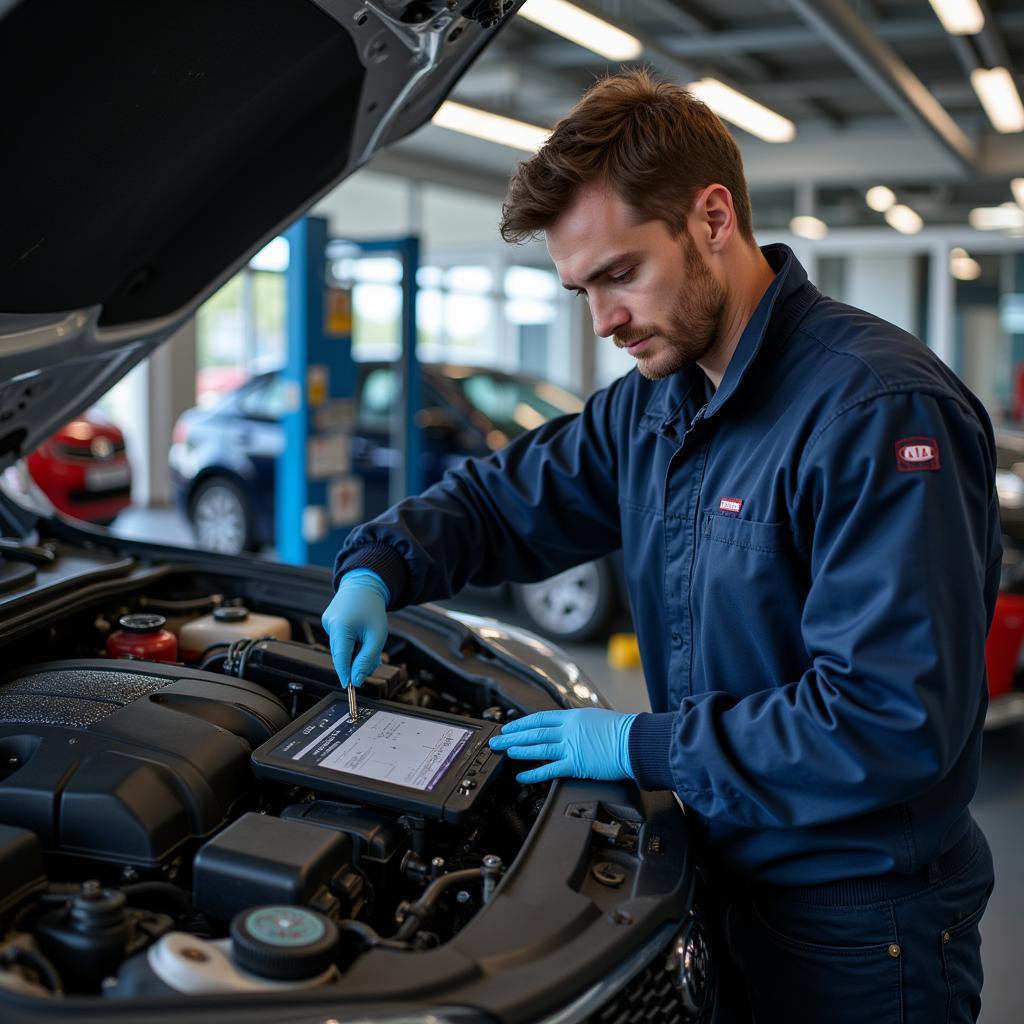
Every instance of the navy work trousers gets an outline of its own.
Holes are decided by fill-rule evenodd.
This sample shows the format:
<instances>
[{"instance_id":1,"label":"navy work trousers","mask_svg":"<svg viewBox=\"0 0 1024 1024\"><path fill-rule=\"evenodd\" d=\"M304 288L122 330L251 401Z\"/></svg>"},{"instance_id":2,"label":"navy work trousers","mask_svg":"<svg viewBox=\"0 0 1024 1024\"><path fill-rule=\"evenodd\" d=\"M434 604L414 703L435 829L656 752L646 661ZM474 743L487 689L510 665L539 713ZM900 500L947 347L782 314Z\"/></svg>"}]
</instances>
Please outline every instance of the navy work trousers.
<instances>
[{"instance_id":1,"label":"navy work trousers","mask_svg":"<svg viewBox=\"0 0 1024 1024\"><path fill-rule=\"evenodd\" d=\"M720 931L716 947L720 979L713 1024L952 1024L977 1020L982 982L979 924L994 883L991 853L981 830L973 821L967 835L936 863L911 876L892 875L802 888L754 887L736 891L719 881Z\"/></svg>"}]
</instances>

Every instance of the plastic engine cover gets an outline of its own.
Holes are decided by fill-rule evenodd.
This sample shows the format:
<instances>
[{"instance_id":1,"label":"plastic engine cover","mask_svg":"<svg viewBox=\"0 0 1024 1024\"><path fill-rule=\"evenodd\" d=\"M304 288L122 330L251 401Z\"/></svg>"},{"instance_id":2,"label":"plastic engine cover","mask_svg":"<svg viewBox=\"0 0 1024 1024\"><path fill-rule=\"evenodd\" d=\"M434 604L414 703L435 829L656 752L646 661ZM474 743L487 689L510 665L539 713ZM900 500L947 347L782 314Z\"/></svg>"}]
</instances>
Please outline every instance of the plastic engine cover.
<instances>
[{"instance_id":1,"label":"plastic engine cover","mask_svg":"<svg viewBox=\"0 0 1024 1024\"><path fill-rule=\"evenodd\" d=\"M251 683L191 671L175 665L99 660L35 665L0 682L0 822L35 832L44 850L145 867L159 865L190 839L207 837L225 824L233 806L250 788L249 757L252 750L289 722L285 709L271 693Z\"/></svg>"}]
</instances>

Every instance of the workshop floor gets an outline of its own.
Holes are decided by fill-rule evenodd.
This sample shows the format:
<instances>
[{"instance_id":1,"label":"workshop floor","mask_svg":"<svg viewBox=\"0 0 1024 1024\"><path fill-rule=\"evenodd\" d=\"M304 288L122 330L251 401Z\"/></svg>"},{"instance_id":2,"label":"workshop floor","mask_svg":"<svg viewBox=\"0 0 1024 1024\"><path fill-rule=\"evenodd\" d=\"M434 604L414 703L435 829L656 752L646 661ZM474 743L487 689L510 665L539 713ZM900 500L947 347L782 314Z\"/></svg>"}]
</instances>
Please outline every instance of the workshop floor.
<instances>
[{"instance_id":1,"label":"workshop floor","mask_svg":"<svg viewBox=\"0 0 1024 1024\"><path fill-rule=\"evenodd\" d=\"M985 983L981 1024L1019 1024L1024 1018L1024 987L1021 980L1021 950L1024 945L1024 722L987 734L980 783L972 808L992 847L996 872L996 888L982 923ZM642 672L638 669L625 671L608 668L604 643L566 646L566 650L613 705L629 712L649 709ZM191 529L175 510L168 509L129 509L119 517L112 528L117 534L192 546ZM516 612L501 601L475 598L471 602L455 601L450 605L517 623Z\"/></svg>"}]
</instances>

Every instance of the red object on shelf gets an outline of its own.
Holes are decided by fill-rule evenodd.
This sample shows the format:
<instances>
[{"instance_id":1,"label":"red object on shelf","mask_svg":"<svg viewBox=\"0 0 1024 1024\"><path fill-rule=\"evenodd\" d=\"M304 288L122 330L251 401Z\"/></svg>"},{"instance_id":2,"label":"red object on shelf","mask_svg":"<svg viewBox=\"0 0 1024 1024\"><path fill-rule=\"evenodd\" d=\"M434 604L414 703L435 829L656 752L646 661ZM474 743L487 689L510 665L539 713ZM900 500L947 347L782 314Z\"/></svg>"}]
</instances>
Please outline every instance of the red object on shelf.
<instances>
[{"instance_id":1,"label":"red object on shelf","mask_svg":"<svg viewBox=\"0 0 1024 1024\"><path fill-rule=\"evenodd\" d=\"M122 629L110 634L106 642L106 652L109 657L118 658L130 657L154 661L171 662L177 661L177 638L174 634L163 628L166 620L163 616L152 614L133 614L122 617L119 621Z\"/></svg>"},{"instance_id":2,"label":"red object on shelf","mask_svg":"<svg viewBox=\"0 0 1024 1024\"><path fill-rule=\"evenodd\" d=\"M1000 593L997 598L993 621L986 644L986 660L990 698L1001 696L1012 690L1022 643L1024 639L1024 594Z\"/></svg>"}]
</instances>

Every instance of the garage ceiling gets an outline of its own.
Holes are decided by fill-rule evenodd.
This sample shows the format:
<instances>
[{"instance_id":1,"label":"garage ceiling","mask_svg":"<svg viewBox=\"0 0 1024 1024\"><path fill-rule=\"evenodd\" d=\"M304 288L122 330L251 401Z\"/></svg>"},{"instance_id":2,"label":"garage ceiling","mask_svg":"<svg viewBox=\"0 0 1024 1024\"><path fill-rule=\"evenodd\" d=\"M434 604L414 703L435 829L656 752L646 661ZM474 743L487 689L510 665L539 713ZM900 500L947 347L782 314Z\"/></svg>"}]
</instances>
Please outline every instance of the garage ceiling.
<instances>
[{"instance_id":1,"label":"garage ceiling","mask_svg":"<svg viewBox=\"0 0 1024 1024\"><path fill-rule=\"evenodd\" d=\"M883 183L921 214L927 226L966 225L970 209L1011 201L1010 178L1024 176L1024 133L1000 134L992 127L969 80L972 68L1007 66L1020 90L1024 53L1024 5L1018 0L981 0L987 23L981 34L965 37L948 35L927 0L582 0L578 4L636 36L645 45L641 61L681 83L708 76L719 78L796 123L797 135L793 142L772 145L734 128L743 152L759 230L785 228L794 212L813 212L833 227L884 226L883 218L864 203L865 188ZM454 100L546 127L565 114L594 78L618 66L517 16L458 85ZM428 126L375 161L378 168L501 195L521 152Z\"/></svg>"}]
</instances>

